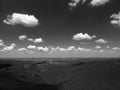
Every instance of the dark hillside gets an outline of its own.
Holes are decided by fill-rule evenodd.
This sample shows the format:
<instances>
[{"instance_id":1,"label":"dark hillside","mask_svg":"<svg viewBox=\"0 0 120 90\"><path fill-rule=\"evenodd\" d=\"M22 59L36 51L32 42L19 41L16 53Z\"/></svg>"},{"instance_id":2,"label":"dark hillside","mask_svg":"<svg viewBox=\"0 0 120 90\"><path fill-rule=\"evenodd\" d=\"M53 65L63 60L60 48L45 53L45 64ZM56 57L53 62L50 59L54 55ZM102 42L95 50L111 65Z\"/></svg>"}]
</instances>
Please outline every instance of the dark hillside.
<instances>
[{"instance_id":1,"label":"dark hillside","mask_svg":"<svg viewBox=\"0 0 120 90\"><path fill-rule=\"evenodd\" d=\"M45 61L41 61L37 60L38 61L30 60L23 61L21 60L0 60L0 90L120 90L120 63L119 59L110 59L104 60L106 59L100 60L94 60L92 61L91 59L86 61L81 60L81 59L73 61L74 60L59 60L61 59L53 60L49 59Z\"/></svg>"}]
</instances>

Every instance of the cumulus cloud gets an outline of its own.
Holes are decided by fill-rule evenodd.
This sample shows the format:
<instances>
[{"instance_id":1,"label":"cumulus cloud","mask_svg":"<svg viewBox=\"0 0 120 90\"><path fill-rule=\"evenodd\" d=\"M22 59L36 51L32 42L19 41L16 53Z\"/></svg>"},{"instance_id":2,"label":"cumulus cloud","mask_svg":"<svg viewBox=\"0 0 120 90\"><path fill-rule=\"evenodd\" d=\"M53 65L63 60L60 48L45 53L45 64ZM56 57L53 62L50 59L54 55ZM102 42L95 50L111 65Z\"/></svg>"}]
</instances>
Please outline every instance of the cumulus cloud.
<instances>
[{"instance_id":1,"label":"cumulus cloud","mask_svg":"<svg viewBox=\"0 0 120 90\"><path fill-rule=\"evenodd\" d=\"M75 7L76 7L81 1L83 5L86 1L87 0L69 0L71 1L67 4L69 5L71 9Z\"/></svg>"},{"instance_id":2,"label":"cumulus cloud","mask_svg":"<svg viewBox=\"0 0 120 90\"><path fill-rule=\"evenodd\" d=\"M120 26L120 12L117 14L113 14L109 17L113 20L111 20L111 24L118 26Z\"/></svg>"},{"instance_id":3,"label":"cumulus cloud","mask_svg":"<svg viewBox=\"0 0 120 90\"><path fill-rule=\"evenodd\" d=\"M39 43L43 42L43 39L42 38L38 38L34 40L35 43Z\"/></svg>"},{"instance_id":4,"label":"cumulus cloud","mask_svg":"<svg viewBox=\"0 0 120 90\"><path fill-rule=\"evenodd\" d=\"M110 48L110 46L106 46L106 48Z\"/></svg>"},{"instance_id":5,"label":"cumulus cloud","mask_svg":"<svg viewBox=\"0 0 120 90\"><path fill-rule=\"evenodd\" d=\"M50 49L50 53L58 51L66 51L64 52L68 51L72 51L72 50L76 51L76 50L75 46L70 46L66 48L64 48L57 46L59 47L50 47L51 51Z\"/></svg>"},{"instance_id":6,"label":"cumulus cloud","mask_svg":"<svg viewBox=\"0 0 120 90\"><path fill-rule=\"evenodd\" d=\"M84 39L89 40L90 40L96 37L95 35L91 36L86 33L77 33L77 34L73 36L73 40L78 40L76 41L82 40L86 40Z\"/></svg>"},{"instance_id":7,"label":"cumulus cloud","mask_svg":"<svg viewBox=\"0 0 120 90\"><path fill-rule=\"evenodd\" d=\"M24 48L19 48L18 51L26 51L28 49Z\"/></svg>"},{"instance_id":8,"label":"cumulus cloud","mask_svg":"<svg viewBox=\"0 0 120 90\"><path fill-rule=\"evenodd\" d=\"M38 48L34 45L28 45L27 48L30 49L36 49Z\"/></svg>"},{"instance_id":9,"label":"cumulus cloud","mask_svg":"<svg viewBox=\"0 0 120 90\"><path fill-rule=\"evenodd\" d=\"M103 39L99 39L94 41L97 43L105 43L103 44L108 43L108 41Z\"/></svg>"},{"instance_id":10,"label":"cumulus cloud","mask_svg":"<svg viewBox=\"0 0 120 90\"><path fill-rule=\"evenodd\" d=\"M34 42L34 39L30 38L29 38L26 40L33 42Z\"/></svg>"},{"instance_id":11,"label":"cumulus cloud","mask_svg":"<svg viewBox=\"0 0 120 90\"><path fill-rule=\"evenodd\" d=\"M77 49L74 47L76 46L69 46L67 49L69 51Z\"/></svg>"},{"instance_id":12,"label":"cumulus cloud","mask_svg":"<svg viewBox=\"0 0 120 90\"><path fill-rule=\"evenodd\" d=\"M25 35L21 35L17 38L19 38L19 40L24 40L28 37Z\"/></svg>"},{"instance_id":13,"label":"cumulus cloud","mask_svg":"<svg viewBox=\"0 0 120 90\"><path fill-rule=\"evenodd\" d=\"M42 38L37 38L35 39L31 38L27 38L27 35L21 35L17 38L20 38L18 39L24 41L25 40L36 43L40 43L44 41L43 40Z\"/></svg>"},{"instance_id":14,"label":"cumulus cloud","mask_svg":"<svg viewBox=\"0 0 120 90\"><path fill-rule=\"evenodd\" d=\"M105 5L105 4L110 2L110 0L91 0L89 4L89 5L94 6L98 6ZM71 1L67 4L70 6L70 10L74 8L75 7L77 7L79 3L80 3L84 4L86 1L90 1L88 0L69 0Z\"/></svg>"},{"instance_id":15,"label":"cumulus cloud","mask_svg":"<svg viewBox=\"0 0 120 90\"><path fill-rule=\"evenodd\" d=\"M67 4L71 7L76 7L79 3L81 0L71 0L71 2Z\"/></svg>"},{"instance_id":16,"label":"cumulus cloud","mask_svg":"<svg viewBox=\"0 0 120 90\"><path fill-rule=\"evenodd\" d=\"M99 52L105 52L105 50L99 50Z\"/></svg>"},{"instance_id":17,"label":"cumulus cloud","mask_svg":"<svg viewBox=\"0 0 120 90\"><path fill-rule=\"evenodd\" d=\"M37 50L48 51L49 51L49 48L47 47L42 47L38 46L37 49Z\"/></svg>"},{"instance_id":18,"label":"cumulus cloud","mask_svg":"<svg viewBox=\"0 0 120 90\"><path fill-rule=\"evenodd\" d=\"M111 49L116 50L120 50L120 48L118 47L114 47Z\"/></svg>"},{"instance_id":19,"label":"cumulus cloud","mask_svg":"<svg viewBox=\"0 0 120 90\"><path fill-rule=\"evenodd\" d=\"M0 43L0 46L6 46L2 43Z\"/></svg>"},{"instance_id":20,"label":"cumulus cloud","mask_svg":"<svg viewBox=\"0 0 120 90\"><path fill-rule=\"evenodd\" d=\"M1 38L0 40L0 46L5 46L4 43L4 42Z\"/></svg>"},{"instance_id":21,"label":"cumulus cloud","mask_svg":"<svg viewBox=\"0 0 120 90\"><path fill-rule=\"evenodd\" d=\"M59 47L53 48L55 47L50 47L50 49L51 49L49 53L60 51L65 52L69 52L71 51L76 52L80 52L78 51L83 52L88 52L93 50L88 48L78 47L77 48L74 46L68 46L67 48L63 48L58 46Z\"/></svg>"},{"instance_id":22,"label":"cumulus cloud","mask_svg":"<svg viewBox=\"0 0 120 90\"><path fill-rule=\"evenodd\" d=\"M109 0L92 0L90 3L90 5L95 6L99 6L104 5L109 2L111 1Z\"/></svg>"},{"instance_id":23,"label":"cumulus cloud","mask_svg":"<svg viewBox=\"0 0 120 90\"><path fill-rule=\"evenodd\" d=\"M70 46L66 48L60 48L59 46L59 50L62 51L69 51L76 50L76 47L74 46Z\"/></svg>"},{"instance_id":24,"label":"cumulus cloud","mask_svg":"<svg viewBox=\"0 0 120 90\"><path fill-rule=\"evenodd\" d=\"M7 46L3 47L2 51L9 51L13 50L16 46L16 45L17 44L13 43L11 44L9 45L11 46Z\"/></svg>"},{"instance_id":25,"label":"cumulus cloud","mask_svg":"<svg viewBox=\"0 0 120 90\"><path fill-rule=\"evenodd\" d=\"M101 49L101 46L96 46L95 48L97 49Z\"/></svg>"},{"instance_id":26,"label":"cumulus cloud","mask_svg":"<svg viewBox=\"0 0 120 90\"><path fill-rule=\"evenodd\" d=\"M15 25L20 24L26 27L33 27L38 25L39 23L38 19L33 15L24 14L20 13L13 13L12 15L8 15L6 19L2 21L5 23L11 25Z\"/></svg>"},{"instance_id":27,"label":"cumulus cloud","mask_svg":"<svg viewBox=\"0 0 120 90\"><path fill-rule=\"evenodd\" d=\"M78 46L77 51L86 52L93 50L92 49L80 47L79 48Z\"/></svg>"},{"instance_id":28,"label":"cumulus cloud","mask_svg":"<svg viewBox=\"0 0 120 90\"><path fill-rule=\"evenodd\" d=\"M43 42L43 39L41 38L31 39L33 38L28 38L27 40L35 43L39 43Z\"/></svg>"},{"instance_id":29,"label":"cumulus cloud","mask_svg":"<svg viewBox=\"0 0 120 90\"><path fill-rule=\"evenodd\" d=\"M5 42L1 39L0 38L0 43L4 43Z\"/></svg>"}]
</instances>

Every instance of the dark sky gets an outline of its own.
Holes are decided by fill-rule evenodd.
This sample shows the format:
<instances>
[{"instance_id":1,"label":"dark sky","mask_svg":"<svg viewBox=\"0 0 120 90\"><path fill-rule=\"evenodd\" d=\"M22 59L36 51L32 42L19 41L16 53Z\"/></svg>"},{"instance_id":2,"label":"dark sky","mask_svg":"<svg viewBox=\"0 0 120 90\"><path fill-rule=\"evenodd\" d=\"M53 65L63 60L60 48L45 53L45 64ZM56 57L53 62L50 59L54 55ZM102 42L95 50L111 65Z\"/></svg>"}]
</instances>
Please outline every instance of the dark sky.
<instances>
[{"instance_id":1,"label":"dark sky","mask_svg":"<svg viewBox=\"0 0 120 90\"><path fill-rule=\"evenodd\" d=\"M114 47L118 47L117 51L118 50L120 46L120 27L118 26L113 25L109 22L111 21L110 16L115 13L118 14L118 13L120 9L120 1L118 0L111 0L107 3L103 5L97 6L90 6L89 4L92 0L88 0L83 4L80 2L77 6L70 9L70 6L67 4L71 2L71 0L1 0L0 3L0 37L4 42L7 47L8 46L12 43L16 43L15 51L19 48L27 48L28 45L33 45L45 47L50 47L48 46L55 47L61 47L66 48L70 46L80 47L93 49L97 46L103 47L99 49L104 50L108 49L105 47L110 46L109 50L113 50ZM34 15L39 21L39 25L38 25L34 27L26 27L20 24L14 25L5 24L2 20L6 19L7 15L11 15L14 13L19 13L23 14ZM85 40L74 40L72 39L75 34L77 34L78 33L86 33L91 36L94 35L97 37L90 40L83 39ZM27 41L22 41L17 38L21 35L26 35L27 37L35 39L40 37L45 41L41 43L35 43ZM95 40L99 40L100 38L108 41L108 43L95 43ZM12 52L6 50L5 52L7 53L11 53ZM5 46L0 48L2 50ZM117 54L119 53L118 51ZM18 56L20 55L15 55Z\"/></svg>"}]
</instances>

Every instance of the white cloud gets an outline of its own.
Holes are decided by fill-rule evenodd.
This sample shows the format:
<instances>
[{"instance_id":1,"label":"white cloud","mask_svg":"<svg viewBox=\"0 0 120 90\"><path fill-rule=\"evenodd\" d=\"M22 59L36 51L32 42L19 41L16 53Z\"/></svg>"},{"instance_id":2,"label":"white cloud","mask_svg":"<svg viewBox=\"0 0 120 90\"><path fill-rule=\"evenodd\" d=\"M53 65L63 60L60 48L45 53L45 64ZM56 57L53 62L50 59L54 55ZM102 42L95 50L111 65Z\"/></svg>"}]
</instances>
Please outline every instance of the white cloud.
<instances>
[{"instance_id":1,"label":"white cloud","mask_svg":"<svg viewBox=\"0 0 120 90\"><path fill-rule=\"evenodd\" d=\"M24 41L25 40L36 43L40 43L43 42L43 39L41 38L32 39L34 38L27 38L27 35L21 35L17 38L19 38L19 40L23 40Z\"/></svg>"},{"instance_id":2,"label":"white cloud","mask_svg":"<svg viewBox=\"0 0 120 90\"><path fill-rule=\"evenodd\" d=\"M28 49L24 48L19 48L18 51L26 51Z\"/></svg>"},{"instance_id":3,"label":"white cloud","mask_svg":"<svg viewBox=\"0 0 120 90\"><path fill-rule=\"evenodd\" d=\"M28 49L23 47L24 48L18 48L17 51L19 52L23 52L21 53L26 52L28 54L35 54L35 51L32 50L36 48L32 45L30 45L29 44Z\"/></svg>"},{"instance_id":4,"label":"white cloud","mask_svg":"<svg viewBox=\"0 0 120 90\"><path fill-rule=\"evenodd\" d=\"M78 52L78 51L85 52L89 52L93 50L93 49L86 48L80 47L76 48L75 46L70 46L66 48L62 48L58 46L59 47L53 48L55 47L50 47L50 49L51 49L49 53L61 51L64 52L71 52L69 51Z\"/></svg>"},{"instance_id":5,"label":"white cloud","mask_svg":"<svg viewBox=\"0 0 120 90\"><path fill-rule=\"evenodd\" d=\"M110 2L110 0L91 0L89 4L92 6L98 6L105 5L105 4ZM75 7L77 7L79 3L82 3L83 4L87 1L89 0L69 0L71 1L67 4L70 6L70 10L74 8Z\"/></svg>"},{"instance_id":6,"label":"white cloud","mask_svg":"<svg viewBox=\"0 0 120 90\"><path fill-rule=\"evenodd\" d=\"M21 35L17 38L19 38L19 40L24 40L28 37L25 35Z\"/></svg>"},{"instance_id":7,"label":"white cloud","mask_svg":"<svg viewBox=\"0 0 120 90\"><path fill-rule=\"evenodd\" d=\"M28 45L27 48L30 49L36 49L38 48L34 45Z\"/></svg>"},{"instance_id":8,"label":"white cloud","mask_svg":"<svg viewBox=\"0 0 120 90\"><path fill-rule=\"evenodd\" d=\"M105 50L99 50L99 52L105 52Z\"/></svg>"},{"instance_id":9,"label":"white cloud","mask_svg":"<svg viewBox=\"0 0 120 90\"><path fill-rule=\"evenodd\" d=\"M106 48L110 48L110 46L106 46Z\"/></svg>"},{"instance_id":10,"label":"white cloud","mask_svg":"<svg viewBox=\"0 0 120 90\"><path fill-rule=\"evenodd\" d=\"M34 40L35 43L39 43L43 42L43 39L42 38L38 38Z\"/></svg>"},{"instance_id":11,"label":"white cloud","mask_svg":"<svg viewBox=\"0 0 120 90\"><path fill-rule=\"evenodd\" d=\"M34 42L34 39L30 38L29 38L26 40L33 42Z\"/></svg>"},{"instance_id":12,"label":"white cloud","mask_svg":"<svg viewBox=\"0 0 120 90\"><path fill-rule=\"evenodd\" d=\"M76 50L75 46L70 46L66 48L64 48L57 46L59 47L54 48L56 47L50 47L51 50L50 53L58 51L63 51L68 52L73 50L76 51Z\"/></svg>"},{"instance_id":13,"label":"white cloud","mask_svg":"<svg viewBox=\"0 0 120 90\"><path fill-rule=\"evenodd\" d=\"M76 7L79 3L81 0L71 0L71 2L67 4L71 7Z\"/></svg>"},{"instance_id":14,"label":"white cloud","mask_svg":"<svg viewBox=\"0 0 120 90\"><path fill-rule=\"evenodd\" d=\"M1 38L0 40L0 46L5 46L4 43L4 42Z\"/></svg>"},{"instance_id":15,"label":"white cloud","mask_svg":"<svg viewBox=\"0 0 120 90\"><path fill-rule=\"evenodd\" d=\"M114 47L111 49L116 50L120 50L120 48L118 47Z\"/></svg>"},{"instance_id":16,"label":"white cloud","mask_svg":"<svg viewBox=\"0 0 120 90\"><path fill-rule=\"evenodd\" d=\"M4 43L5 42L1 39L0 38L0 43Z\"/></svg>"},{"instance_id":17,"label":"white cloud","mask_svg":"<svg viewBox=\"0 0 120 90\"><path fill-rule=\"evenodd\" d=\"M94 41L97 43L105 43L103 44L108 43L108 41L103 39L99 39Z\"/></svg>"},{"instance_id":18,"label":"white cloud","mask_svg":"<svg viewBox=\"0 0 120 90\"><path fill-rule=\"evenodd\" d=\"M11 46L7 46L3 47L2 51L9 51L13 50L16 46L16 45L17 44L13 43L11 44L9 45Z\"/></svg>"},{"instance_id":19,"label":"white cloud","mask_svg":"<svg viewBox=\"0 0 120 90\"><path fill-rule=\"evenodd\" d=\"M0 46L6 46L2 43L0 43Z\"/></svg>"},{"instance_id":20,"label":"white cloud","mask_svg":"<svg viewBox=\"0 0 120 90\"><path fill-rule=\"evenodd\" d=\"M49 48L47 47L42 47L38 46L37 50L48 51L49 51Z\"/></svg>"},{"instance_id":21,"label":"white cloud","mask_svg":"<svg viewBox=\"0 0 120 90\"><path fill-rule=\"evenodd\" d=\"M86 33L82 34L84 33L77 33L77 34L73 36L73 40L78 40L76 41L87 39L85 40L90 40L96 37L95 35L91 36Z\"/></svg>"},{"instance_id":22,"label":"white cloud","mask_svg":"<svg viewBox=\"0 0 120 90\"><path fill-rule=\"evenodd\" d=\"M76 50L75 46L70 46L66 48L59 48L60 51L69 51Z\"/></svg>"},{"instance_id":23,"label":"white cloud","mask_svg":"<svg viewBox=\"0 0 120 90\"><path fill-rule=\"evenodd\" d=\"M82 51L80 52L88 51L86 52L93 50L91 49L80 47L79 48L78 46L77 51Z\"/></svg>"},{"instance_id":24,"label":"white cloud","mask_svg":"<svg viewBox=\"0 0 120 90\"><path fill-rule=\"evenodd\" d=\"M95 48L97 49L101 49L101 46L96 46Z\"/></svg>"},{"instance_id":25,"label":"white cloud","mask_svg":"<svg viewBox=\"0 0 120 90\"><path fill-rule=\"evenodd\" d=\"M92 0L90 3L90 5L95 6L105 5L107 3L111 1L109 0Z\"/></svg>"},{"instance_id":26,"label":"white cloud","mask_svg":"<svg viewBox=\"0 0 120 90\"><path fill-rule=\"evenodd\" d=\"M20 24L26 27L33 27L38 25L39 23L38 19L33 15L24 14L20 13L13 13L12 15L8 15L6 19L2 21L7 24L14 25Z\"/></svg>"},{"instance_id":27,"label":"white cloud","mask_svg":"<svg viewBox=\"0 0 120 90\"><path fill-rule=\"evenodd\" d=\"M69 51L77 49L74 47L76 46L69 46L67 49Z\"/></svg>"},{"instance_id":28,"label":"white cloud","mask_svg":"<svg viewBox=\"0 0 120 90\"><path fill-rule=\"evenodd\" d=\"M10 45L15 47L16 45L17 44L13 43Z\"/></svg>"},{"instance_id":29,"label":"white cloud","mask_svg":"<svg viewBox=\"0 0 120 90\"><path fill-rule=\"evenodd\" d=\"M39 43L43 42L43 39L41 38L31 39L33 38L28 38L27 40L35 43Z\"/></svg>"},{"instance_id":30,"label":"white cloud","mask_svg":"<svg viewBox=\"0 0 120 90\"><path fill-rule=\"evenodd\" d=\"M111 20L111 24L115 25L120 26L120 12L117 14L113 14L109 17L113 20Z\"/></svg>"},{"instance_id":31,"label":"white cloud","mask_svg":"<svg viewBox=\"0 0 120 90\"><path fill-rule=\"evenodd\" d=\"M69 0L71 1L67 4L69 5L71 9L75 7L76 7L81 1L83 5L86 1L87 0Z\"/></svg>"}]
</instances>

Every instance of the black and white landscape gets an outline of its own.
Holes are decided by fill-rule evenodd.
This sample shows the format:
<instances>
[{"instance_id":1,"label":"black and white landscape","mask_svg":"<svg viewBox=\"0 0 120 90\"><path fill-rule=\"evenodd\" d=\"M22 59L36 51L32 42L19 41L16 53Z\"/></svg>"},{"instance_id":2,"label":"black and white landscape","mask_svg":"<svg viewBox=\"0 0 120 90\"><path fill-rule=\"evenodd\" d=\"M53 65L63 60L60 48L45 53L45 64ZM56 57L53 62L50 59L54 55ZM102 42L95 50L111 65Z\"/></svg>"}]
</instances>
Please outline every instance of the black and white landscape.
<instances>
[{"instance_id":1,"label":"black and white landscape","mask_svg":"<svg viewBox=\"0 0 120 90\"><path fill-rule=\"evenodd\" d=\"M0 90L120 90L120 56L120 0L0 0Z\"/></svg>"}]
</instances>

